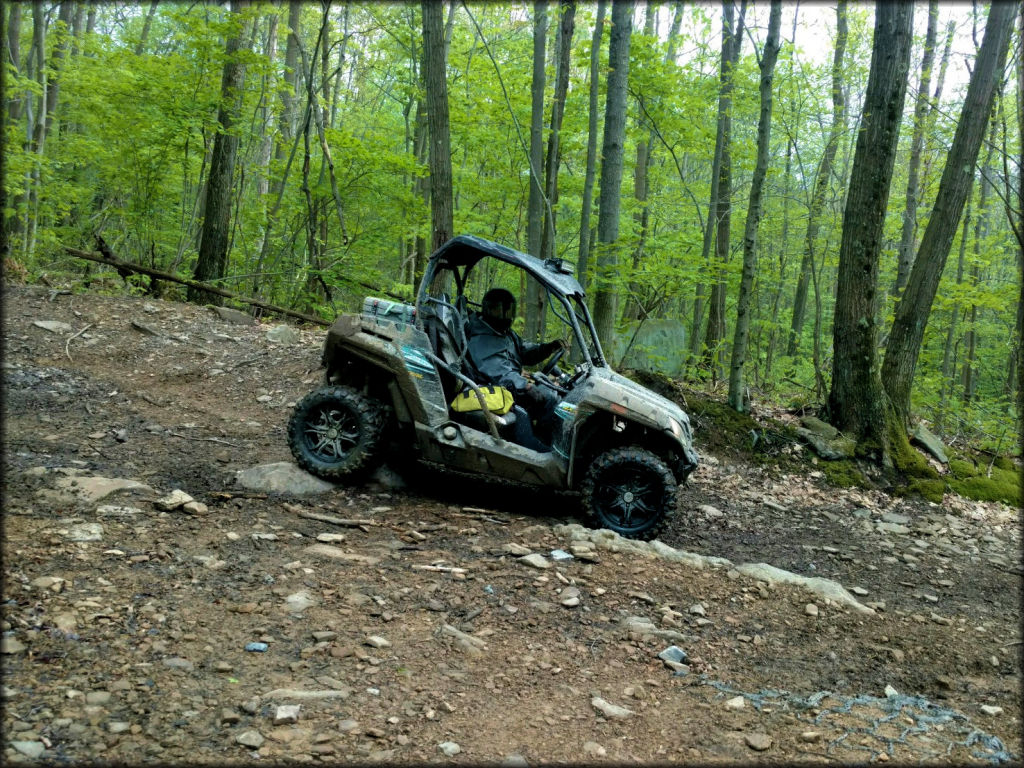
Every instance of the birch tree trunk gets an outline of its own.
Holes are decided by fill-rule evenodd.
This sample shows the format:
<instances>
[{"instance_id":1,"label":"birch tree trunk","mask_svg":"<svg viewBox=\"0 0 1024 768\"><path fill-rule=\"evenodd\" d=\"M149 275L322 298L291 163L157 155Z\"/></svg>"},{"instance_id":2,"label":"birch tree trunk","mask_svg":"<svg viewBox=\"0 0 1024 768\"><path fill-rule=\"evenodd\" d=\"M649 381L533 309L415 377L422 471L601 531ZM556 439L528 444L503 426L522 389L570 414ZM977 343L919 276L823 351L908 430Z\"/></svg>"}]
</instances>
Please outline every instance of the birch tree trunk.
<instances>
[{"instance_id":1,"label":"birch tree trunk","mask_svg":"<svg viewBox=\"0 0 1024 768\"><path fill-rule=\"evenodd\" d=\"M750 320L751 297L757 265L757 231L762 213L762 199L763 183L767 172L773 101L772 92L774 71L780 47L781 0L771 0L768 34L759 64L760 74L760 112L757 133L757 152L755 168L752 180L743 243L744 252L742 273L737 305L737 317L731 356L728 400L731 407L742 413L749 410L743 371L746 360Z\"/></svg>"}]
</instances>

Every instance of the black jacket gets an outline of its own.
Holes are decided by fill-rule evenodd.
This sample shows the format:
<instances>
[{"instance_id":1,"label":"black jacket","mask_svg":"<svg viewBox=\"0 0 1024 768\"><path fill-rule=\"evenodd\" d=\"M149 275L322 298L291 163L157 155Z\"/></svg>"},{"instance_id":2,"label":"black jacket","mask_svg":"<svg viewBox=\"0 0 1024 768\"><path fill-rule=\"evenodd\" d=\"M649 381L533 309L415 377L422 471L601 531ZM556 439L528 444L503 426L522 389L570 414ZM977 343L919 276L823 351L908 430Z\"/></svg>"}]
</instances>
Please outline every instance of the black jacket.
<instances>
[{"instance_id":1,"label":"black jacket","mask_svg":"<svg viewBox=\"0 0 1024 768\"><path fill-rule=\"evenodd\" d=\"M557 341L545 343L528 343L512 330L503 334L495 331L479 314L473 313L468 324L468 349L470 360L487 382L504 387L517 394L526 390L527 381L522 374L524 365L535 365L547 358L559 346Z\"/></svg>"}]
</instances>

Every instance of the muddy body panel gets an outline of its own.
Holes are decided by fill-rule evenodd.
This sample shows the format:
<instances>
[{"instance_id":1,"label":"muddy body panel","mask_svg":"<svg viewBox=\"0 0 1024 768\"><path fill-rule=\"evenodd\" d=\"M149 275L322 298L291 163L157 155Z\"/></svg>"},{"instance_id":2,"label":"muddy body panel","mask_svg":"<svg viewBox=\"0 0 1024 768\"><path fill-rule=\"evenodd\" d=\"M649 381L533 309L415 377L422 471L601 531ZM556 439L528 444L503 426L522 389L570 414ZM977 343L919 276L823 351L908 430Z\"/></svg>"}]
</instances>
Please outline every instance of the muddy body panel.
<instances>
[{"instance_id":1,"label":"muddy body panel","mask_svg":"<svg viewBox=\"0 0 1024 768\"><path fill-rule=\"evenodd\" d=\"M448 422L435 427L416 424L416 437L421 457L426 460L442 464L457 470L533 485L561 488L566 485L567 461L555 453L539 453L505 440L495 440L490 434L453 422Z\"/></svg>"},{"instance_id":2,"label":"muddy body panel","mask_svg":"<svg viewBox=\"0 0 1024 768\"><path fill-rule=\"evenodd\" d=\"M357 315L340 316L329 330L323 353L323 362L329 383L349 365L368 366L390 376L392 383L390 397L400 420L408 420L433 426L448 421L448 408L436 367L426 354L430 347L427 335L413 324L385 316ZM378 397L389 397L384 392L377 392ZM397 396L401 402L394 402Z\"/></svg>"}]
</instances>

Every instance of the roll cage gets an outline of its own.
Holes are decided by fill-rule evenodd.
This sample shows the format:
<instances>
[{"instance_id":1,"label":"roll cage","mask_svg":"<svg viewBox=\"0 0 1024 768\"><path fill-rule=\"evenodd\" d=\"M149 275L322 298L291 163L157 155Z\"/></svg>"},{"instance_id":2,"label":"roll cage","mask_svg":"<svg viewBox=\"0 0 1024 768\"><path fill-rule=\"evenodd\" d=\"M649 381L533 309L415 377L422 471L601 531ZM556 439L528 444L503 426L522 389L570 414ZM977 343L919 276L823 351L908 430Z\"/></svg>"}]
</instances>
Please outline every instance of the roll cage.
<instances>
[{"instance_id":1,"label":"roll cage","mask_svg":"<svg viewBox=\"0 0 1024 768\"><path fill-rule=\"evenodd\" d=\"M482 259L491 258L526 272L544 288L548 297L548 305L555 316L572 329L580 357L585 362L596 367L608 367L592 319L585 303L584 291L572 273L572 268L560 259L542 260L497 243L473 236L460 235L448 241L433 254L428 262L416 301L417 318L443 313L453 313L460 321L459 326L467 320L470 302L466 293L467 281L472 270Z\"/></svg>"}]
</instances>

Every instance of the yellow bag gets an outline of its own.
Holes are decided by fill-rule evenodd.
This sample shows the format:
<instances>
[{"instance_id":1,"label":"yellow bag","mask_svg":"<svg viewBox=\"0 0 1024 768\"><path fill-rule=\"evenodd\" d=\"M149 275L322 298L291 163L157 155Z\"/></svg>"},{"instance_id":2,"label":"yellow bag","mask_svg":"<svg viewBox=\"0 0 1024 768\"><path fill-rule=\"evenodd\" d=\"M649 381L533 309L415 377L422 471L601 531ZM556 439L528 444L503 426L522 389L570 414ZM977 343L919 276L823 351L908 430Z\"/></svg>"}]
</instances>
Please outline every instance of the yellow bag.
<instances>
[{"instance_id":1,"label":"yellow bag","mask_svg":"<svg viewBox=\"0 0 1024 768\"><path fill-rule=\"evenodd\" d=\"M514 400L511 392L503 387L488 385L479 388L484 397L488 410L495 415L503 415L509 412L514 404ZM463 413L482 410L479 400L474 390L466 386L454 399L451 404L452 411Z\"/></svg>"}]
</instances>

